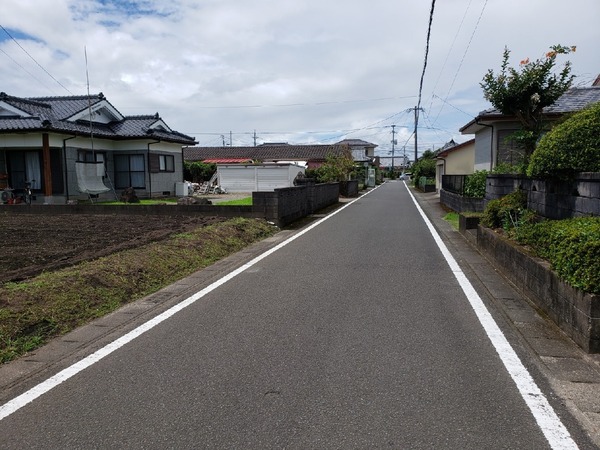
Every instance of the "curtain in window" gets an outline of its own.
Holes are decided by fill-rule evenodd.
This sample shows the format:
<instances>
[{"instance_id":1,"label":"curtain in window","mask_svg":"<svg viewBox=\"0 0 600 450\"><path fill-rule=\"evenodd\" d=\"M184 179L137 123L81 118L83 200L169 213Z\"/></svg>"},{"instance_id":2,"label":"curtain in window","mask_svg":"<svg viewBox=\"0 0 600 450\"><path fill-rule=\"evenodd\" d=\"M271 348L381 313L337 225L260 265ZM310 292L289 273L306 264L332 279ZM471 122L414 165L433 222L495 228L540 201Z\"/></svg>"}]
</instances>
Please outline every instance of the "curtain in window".
<instances>
[{"instance_id":1,"label":"curtain in window","mask_svg":"<svg viewBox=\"0 0 600 450\"><path fill-rule=\"evenodd\" d=\"M130 167L131 185L136 188L145 188L145 174L144 155L130 155Z\"/></svg>"},{"instance_id":2,"label":"curtain in window","mask_svg":"<svg viewBox=\"0 0 600 450\"><path fill-rule=\"evenodd\" d=\"M39 153L37 152L25 152L25 165L27 181L30 181L32 189L41 189L41 171Z\"/></svg>"}]
</instances>

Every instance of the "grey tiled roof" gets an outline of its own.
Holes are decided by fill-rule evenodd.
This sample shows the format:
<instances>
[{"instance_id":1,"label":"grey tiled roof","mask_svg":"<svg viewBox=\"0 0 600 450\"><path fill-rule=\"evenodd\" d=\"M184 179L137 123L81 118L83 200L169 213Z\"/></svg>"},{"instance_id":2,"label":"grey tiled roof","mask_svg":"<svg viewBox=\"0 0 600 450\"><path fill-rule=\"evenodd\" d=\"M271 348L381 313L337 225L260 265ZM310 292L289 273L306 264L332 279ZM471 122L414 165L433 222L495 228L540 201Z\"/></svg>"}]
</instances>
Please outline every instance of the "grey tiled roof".
<instances>
[{"instance_id":1,"label":"grey tiled roof","mask_svg":"<svg viewBox=\"0 0 600 450\"><path fill-rule=\"evenodd\" d=\"M564 114L578 111L589 105L600 101L600 86L591 86L593 87L574 88L570 89L566 92L552 105L544 108L544 113L549 114ZM487 116L491 116L502 115L499 109L492 108L483 111L479 113L478 117L483 118Z\"/></svg>"},{"instance_id":2,"label":"grey tiled roof","mask_svg":"<svg viewBox=\"0 0 600 450\"><path fill-rule=\"evenodd\" d=\"M272 145L252 147L188 147L183 149L184 159L188 161L199 161L209 159L247 159L263 161L324 161L329 154L336 155L341 155L348 152L348 146L344 145L288 145Z\"/></svg>"},{"instance_id":3,"label":"grey tiled roof","mask_svg":"<svg viewBox=\"0 0 600 450\"><path fill-rule=\"evenodd\" d=\"M89 122L83 121L72 122L67 119L100 102L106 101L110 106L116 110L101 93L96 95L88 96L25 98L10 96L4 93L0 93L0 101L29 114L32 117L0 116L0 133L8 133L16 131L31 131L60 132L86 136L90 135L90 127ZM196 142L194 138L175 131L167 131L149 128L160 118L156 115L148 115L146 116L133 116L125 117L121 120L117 120L105 125L94 123L92 129L94 136L115 140L132 139L160 139L164 141L192 145Z\"/></svg>"},{"instance_id":4,"label":"grey tiled roof","mask_svg":"<svg viewBox=\"0 0 600 450\"><path fill-rule=\"evenodd\" d=\"M578 111L589 105L600 102L600 86L592 86L590 87L585 87L571 88L566 92L552 105L544 108L544 112L547 116L560 115ZM480 122L491 122L497 120L514 120L514 117L503 115L498 109L492 108L480 112L477 117L473 119L467 124L460 128L461 132L466 131L470 133L474 126Z\"/></svg>"}]
</instances>

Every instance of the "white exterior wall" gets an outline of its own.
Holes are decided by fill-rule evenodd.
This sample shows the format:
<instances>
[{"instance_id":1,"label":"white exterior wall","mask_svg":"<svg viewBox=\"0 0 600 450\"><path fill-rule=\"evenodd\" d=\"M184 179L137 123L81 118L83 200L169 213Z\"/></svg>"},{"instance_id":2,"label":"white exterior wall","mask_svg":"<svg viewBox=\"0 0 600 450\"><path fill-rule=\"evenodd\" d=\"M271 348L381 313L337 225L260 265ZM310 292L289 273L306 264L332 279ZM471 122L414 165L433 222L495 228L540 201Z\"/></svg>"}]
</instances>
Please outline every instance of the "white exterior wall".
<instances>
[{"instance_id":1,"label":"white exterior wall","mask_svg":"<svg viewBox=\"0 0 600 450\"><path fill-rule=\"evenodd\" d=\"M245 192L272 191L279 188L292 187L295 178L299 172L305 173L304 167L298 165L292 164L254 165L230 164L232 165L217 165L218 180L220 186L228 192Z\"/></svg>"}]
</instances>

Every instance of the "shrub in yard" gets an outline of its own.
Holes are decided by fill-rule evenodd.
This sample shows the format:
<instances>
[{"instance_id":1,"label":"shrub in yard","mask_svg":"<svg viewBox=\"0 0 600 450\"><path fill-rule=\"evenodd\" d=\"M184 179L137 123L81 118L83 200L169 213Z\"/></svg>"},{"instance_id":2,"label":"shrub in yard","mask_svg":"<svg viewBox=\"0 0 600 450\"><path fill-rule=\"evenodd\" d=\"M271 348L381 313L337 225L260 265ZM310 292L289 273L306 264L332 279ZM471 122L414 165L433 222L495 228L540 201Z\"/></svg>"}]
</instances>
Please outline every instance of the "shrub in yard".
<instances>
[{"instance_id":1,"label":"shrub in yard","mask_svg":"<svg viewBox=\"0 0 600 450\"><path fill-rule=\"evenodd\" d=\"M518 229L515 237L519 243L530 246L535 254L549 261L552 267L562 279L571 285L586 292L600 294L600 217L581 217L572 219L560 220L547 220L542 222L525 224Z\"/></svg>"},{"instance_id":2,"label":"shrub in yard","mask_svg":"<svg viewBox=\"0 0 600 450\"><path fill-rule=\"evenodd\" d=\"M533 219L533 213L527 210L527 198L524 191L518 190L501 198L490 201L486 206L480 222L482 225L491 228L502 228L507 231L519 226L524 222L529 221Z\"/></svg>"},{"instance_id":3,"label":"shrub in yard","mask_svg":"<svg viewBox=\"0 0 600 450\"><path fill-rule=\"evenodd\" d=\"M426 151L422 157L416 162L412 165L411 170L412 173L411 178L416 184L421 177L435 178L436 172L436 162L431 151Z\"/></svg>"},{"instance_id":4,"label":"shrub in yard","mask_svg":"<svg viewBox=\"0 0 600 450\"><path fill-rule=\"evenodd\" d=\"M184 164L184 175L185 179L194 182L199 183L210 180L210 179L217 170L216 164L210 163L204 163L200 161L193 162L189 162L185 161Z\"/></svg>"},{"instance_id":5,"label":"shrub in yard","mask_svg":"<svg viewBox=\"0 0 600 450\"><path fill-rule=\"evenodd\" d=\"M486 190L486 183L488 171L484 170L479 170L481 171L476 171L472 174L468 175L465 180L464 191L464 196L471 198L484 198Z\"/></svg>"},{"instance_id":6,"label":"shrub in yard","mask_svg":"<svg viewBox=\"0 0 600 450\"><path fill-rule=\"evenodd\" d=\"M566 179L570 178L577 172L600 172L600 102L575 114L562 123L556 126L541 139L531 158L527 172L528 176Z\"/></svg>"}]
</instances>

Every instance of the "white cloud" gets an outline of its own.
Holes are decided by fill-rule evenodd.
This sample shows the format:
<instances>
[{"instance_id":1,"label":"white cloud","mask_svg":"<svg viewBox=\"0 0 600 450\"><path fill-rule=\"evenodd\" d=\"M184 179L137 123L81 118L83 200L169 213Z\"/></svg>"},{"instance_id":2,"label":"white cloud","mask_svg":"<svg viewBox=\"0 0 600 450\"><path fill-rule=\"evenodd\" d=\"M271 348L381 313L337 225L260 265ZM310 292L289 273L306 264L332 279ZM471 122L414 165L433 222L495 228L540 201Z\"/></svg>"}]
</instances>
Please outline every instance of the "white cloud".
<instances>
[{"instance_id":1,"label":"white cloud","mask_svg":"<svg viewBox=\"0 0 600 450\"><path fill-rule=\"evenodd\" d=\"M261 141L322 142L345 137L345 130L358 130L347 137L360 138L379 144L382 152L390 147L391 125L395 123L399 143L407 141L411 132L423 64L430 3L404 0L355 0L342 4L333 0L251 0L243 2L232 0L114 1L80 0L3 0L1 25L18 36L30 36L34 39L18 39L23 49L70 91L78 95L86 93L84 46L87 50L91 92L102 92L123 114L159 113L172 128L195 136L203 144L221 145L221 133L228 138L231 129L234 143L252 144L255 129ZM575 0L568 9L562 0L541 0L521 1L449 0L436 3L427 69L424 81L419 138L423 148L438 146L452 138L463 141L457 129L486 106L478 84L488 68L498 69L504 46L511 48L516 65L522 57L540 58L551 44L578 45L577 53L568 56L579 83L589 85L600 71L597 65L597 21L600 16L600 3L596 0ZM20 96L70 95L0 30L0 68L3 82L0 90Z\"/></svg>"}]
</instances>

